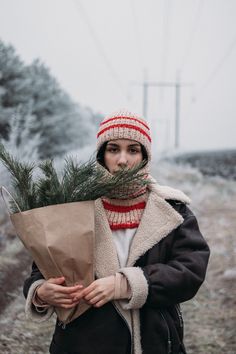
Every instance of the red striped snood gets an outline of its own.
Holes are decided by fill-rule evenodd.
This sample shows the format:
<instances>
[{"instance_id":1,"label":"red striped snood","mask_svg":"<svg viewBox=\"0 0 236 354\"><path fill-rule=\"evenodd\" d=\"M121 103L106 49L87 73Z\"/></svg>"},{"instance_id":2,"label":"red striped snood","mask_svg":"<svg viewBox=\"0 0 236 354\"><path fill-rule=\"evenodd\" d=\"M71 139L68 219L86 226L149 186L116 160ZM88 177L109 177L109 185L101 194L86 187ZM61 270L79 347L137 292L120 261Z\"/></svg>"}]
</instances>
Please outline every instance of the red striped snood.
<instances>
[{"instance_id":1,"label":"red striped snood","mask_svg":"<svg viewBox=\"0 0 236 354\"><path fill-rule=\"evenodd\" d=\"M146 205L148 194L145 187L140 193L144 193L132 199L121 200L123 199L114 199L102 198L103 205L111 230L115 230L131 228L137 228L139 225Z\"/></svg>"}]
</instances>

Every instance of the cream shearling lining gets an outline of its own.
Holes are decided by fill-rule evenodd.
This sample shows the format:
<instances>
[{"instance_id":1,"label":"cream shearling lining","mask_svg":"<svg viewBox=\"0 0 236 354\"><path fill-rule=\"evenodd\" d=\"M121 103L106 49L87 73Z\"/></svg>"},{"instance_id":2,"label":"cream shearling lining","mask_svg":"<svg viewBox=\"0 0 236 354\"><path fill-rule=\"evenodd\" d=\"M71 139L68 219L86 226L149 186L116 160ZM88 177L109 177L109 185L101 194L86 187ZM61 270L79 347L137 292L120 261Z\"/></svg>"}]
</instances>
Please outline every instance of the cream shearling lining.
<instances>
[{"instance_id":1,"label":"cream shearling lining","mask_svg":"<svg viewBox=\"0 0 236 354\"><path fill-rule=\"evenodd\" d=\"M128 300L124 300L120 301L121 304L124 310L137 309L141 308L145 303L148 295L148 284L143 272L141 268L137 267L127 267L120 269L119 272L125 275L129 283L131 290L131 298Z\"/></svg>"},{"instance_id":2,"label":"cream shearling lining","mask_svg":"<svg viewBox=\"0 0 236 354\"><path fill-rule=\"evenodd\" d=\"M40 323L49 319L52 315L54 311L54 307L52 306L51 305L48 309L47 307L44 312L38 312L32 304L32 300L34 295L34 293L37 287L45 282L44 278L39 280L35 281L31 286L29 290L28 295L26 300L25 311L27 319L29 319L37 322Z\"/></svg>"},{"instance_id":3,"label":"cream shearling lining","mask_svg":"<svg viewBox=\"0 0 236 354\"><path fill-rule=\"evenodd\" d=\"M166 200L167 199L171 199L175 200L180 201L186 204L190 204L191 200L186 194L179 190L168 186L164 186L157 184L156 180L152 177L150 175L150 180L153 182L147 187L154 192L160 197Z\"/></svg>"}]
</instances>

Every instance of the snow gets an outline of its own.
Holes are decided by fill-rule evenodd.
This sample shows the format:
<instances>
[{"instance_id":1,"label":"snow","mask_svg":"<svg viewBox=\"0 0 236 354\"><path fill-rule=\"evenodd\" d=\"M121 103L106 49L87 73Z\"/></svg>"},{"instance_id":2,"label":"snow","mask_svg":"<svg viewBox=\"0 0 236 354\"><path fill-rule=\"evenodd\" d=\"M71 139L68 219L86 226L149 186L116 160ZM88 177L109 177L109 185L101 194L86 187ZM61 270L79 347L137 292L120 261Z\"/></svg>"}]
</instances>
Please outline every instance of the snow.
<instances>
[{"instance_id":1,"label":"snow","mask_svg":"<svg viewBox=\"0 0 236 354\"><path fill-rule=\"evenodd\" d=\"M224 352L228 354L235 353L235 342L233 332L235 320L235 312L231 310L235 304L234 292L236 271L235 257L236 241L235 235L236 223L235 215L236 209L236 181L224 179L220 177L204 176L194 167L179 165L169 161L160 161L152 166L152 174L160 184L170 185L183 191L191 198L192 202L190 207L197 217L201 230L211 249L211 254L206 281L195 298L182 306L185 322L186 343L189 354L206 354L220 354ZM26 321L24 314L24 301L20 287L12 291L8 291L9 305L0 317L1 339L0 351L4 353L11 353L12 348L23 354L27 350L31 353L46 353L53 329L53 320L45 325L39 325ZM18 240L14 238L9 224L0 224L0 231L5 241L0 236L0 266L3 276L6 269L18 272L17 262L22 262L18 255L21 254L21 247ZM23 279L29 274L30 266L24 272L19 273L19 278ZM90 147L83 151L82 155L90 154ZM7 284L0 284L4 289ZM23 335L24 341L19 340ZM44 338L43 343L40 336ZM11 277L9 281L11 286Z\"/></svg>"}]
</instances>

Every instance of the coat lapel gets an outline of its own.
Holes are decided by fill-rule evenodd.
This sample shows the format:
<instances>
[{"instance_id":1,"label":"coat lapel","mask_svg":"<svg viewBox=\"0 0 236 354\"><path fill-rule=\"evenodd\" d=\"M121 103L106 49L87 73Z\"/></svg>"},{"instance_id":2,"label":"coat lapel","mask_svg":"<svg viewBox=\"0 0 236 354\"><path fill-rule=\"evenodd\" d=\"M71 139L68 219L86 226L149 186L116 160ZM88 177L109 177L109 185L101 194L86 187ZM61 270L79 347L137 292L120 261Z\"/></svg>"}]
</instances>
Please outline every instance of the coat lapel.
<instances>
[{"instance_id":1,"label":"coat lapel","mask_svg":"<svg viewBox=\"0 0 236 354\"><path fill-rule=\"evenodd\" d=\"M113 241L112 234L105 212L101 199L100 198L95 201L95 273L98 278L105 277L113 274L117 272L120 267L115 245Z\"/></svg>"},{"instance_id":2,"label":"coat lapel","mask_svg":"<svg viewBox=\"0 0 236 354\"><path fill-rule=\"evenodd\" d=\"M133 240L130 250L127 266L133 266L138 259L162 239L183 222L183 218L165 199L170 199L170 197L188 203L189 201L188 197L181 192L168 187L163 187L155 184L150 186L150 192L146 207L143 214L141 221ZM115 245L113 241L111 230L108 223L101 199L100 198L95 201L95 273L98 278L105 277L113 274L118 271L120 267Z\"/></svg>"},{"instance_id":3,"label":"coat lapel","mask_svg":"<svg viewBox=\"0 0 236 354\"><path fill-rule=\"evenodd\" d=\"M150 193L147 204L142 217L141 221L134 238L131 246L131 250L128 259L127 266L133 266L138 259L162 239L166 236L173 230L179 226L183 221L182 216L173 209L163 198L159 197L155 190L152 190Z\"/></svg>"}]
</instances>

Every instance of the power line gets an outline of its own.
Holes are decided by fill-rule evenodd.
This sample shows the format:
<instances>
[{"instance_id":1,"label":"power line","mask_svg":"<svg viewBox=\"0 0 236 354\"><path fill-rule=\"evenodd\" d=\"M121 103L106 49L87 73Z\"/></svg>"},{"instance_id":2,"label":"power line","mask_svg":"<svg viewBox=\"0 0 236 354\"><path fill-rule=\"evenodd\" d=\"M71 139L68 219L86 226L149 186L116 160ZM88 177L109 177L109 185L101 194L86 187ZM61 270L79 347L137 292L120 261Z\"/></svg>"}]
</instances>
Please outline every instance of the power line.
<instances>
[{"instance_id":1,"label":"power line","mask_svg":"<svg viewBox=\"0 0 236 354\"><path fill-rule=\"evenodd\" d=\"M76 0L74 0L75 6L76 6L76 10L80 16L82 15L87 26L90 34L98 52L103 59L107 67L109 72L117 86L122 92L126 99L127 99L127 95L124 89L123 85L120 80L110 61L107 56L102 44L98 36L91 23L88 15L84 7L81 2L82 1Z\"/></svg>"},{"instance_id":2,"label":"power line","mask_svg":"<svg viewBox=\"0 0 236 354\"><path fill-rule=\"evenodd\" d=\"M137 16L136 14L134 0L130 0L130 6L132 14L133 20L133 24L135 36L136 42L136 47L138 55L138 60L143 71L145 67L143 53L144 53L143 46L143 42L141 39L140 33Z\"/></svg>"},{"instance_id":3,"label":"power line","mask_svg":"<svg viewBox=\"0 0 236 354\"><path fill-rule=\"evenodd\" d=\"M163 40L162 44L163 50L162 60L161 77L164 81L165 78L168 52L169 41L170 31L169 19L170 20L171 7L172 3L171 0L167 0L163 3L165 4L164 8L163 23Z\"/></svg>"},{"instance_id":4,"label":"power line","mask_svg":"<svg viewBox=\"0 0 236 354\"><path fill-rule=\"evenodd\" d=\"M198 6L193 24L192 30L190 33L187 43L186 48L182 57L181 65L180 67L180 71L183 71L183 66L186 65L187 59L189 58L193 45L193 44L197 31L201 16L202 16L204 0L199 0Z\"/></svg>"},{"instance_id":5,"label":"power line","mask_svg":"<svg viewBox=\"0 0 236 354\"><path fill-rule=\"evenodd\" d=\"M171 7L172 3L171 0L164 0L163 17L163 21L162 40L162 53L161 72L161 79L165 81L168 53L169 39L170 33L169 18L170 20ZM162 95L163 98L163 91L161 91Z\"/></svg>"},{"instance_id":6,"label":"power line","mask_svg":"<svg viewBox=\"0 0 236 354\"><path fill-rule=\"evenodd\" d=\"M203 91L209 86L223 66L228 58L232 53L236 45L236 35L233 40L230 44L229 46L213 70L208 77L208 78L199 90L200 94L199 95L201 96Z\"/></svg>"}]
</instances>

